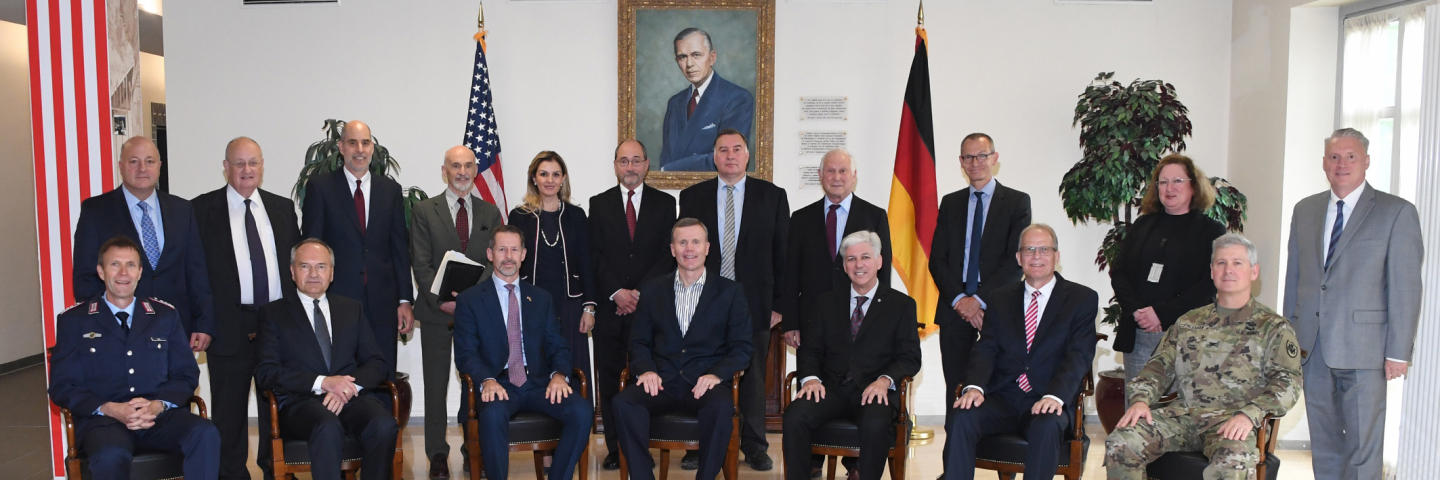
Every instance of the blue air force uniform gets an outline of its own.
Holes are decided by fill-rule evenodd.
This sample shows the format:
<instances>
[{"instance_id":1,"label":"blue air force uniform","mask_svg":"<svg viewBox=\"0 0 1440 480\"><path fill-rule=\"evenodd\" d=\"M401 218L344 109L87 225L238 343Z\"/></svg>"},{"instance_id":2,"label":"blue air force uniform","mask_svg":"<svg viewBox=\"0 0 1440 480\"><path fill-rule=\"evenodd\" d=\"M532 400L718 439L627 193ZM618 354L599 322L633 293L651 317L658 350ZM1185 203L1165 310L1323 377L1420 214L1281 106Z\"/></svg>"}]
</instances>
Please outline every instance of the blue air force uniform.
<instances>
[{"instance_id":1,"label":"blue air force uniform","mask_svg":"<svg viewBox=\"0 0 1440 480\"><path fill-rule=\"evenodd\" d=\"M199 370L177 312L171 305L156 299L135 299L127 308L121 309L108 302L102 293L63 312L57 317L56 342L52 358L49 394L54 403L71 411L74 416L77 443L89 459L89 468L95 479L127 479L135 449L169 451L184 454L184 474L187 479L213 479L218 477L219 437L213 423L189 412L189 399L197 387ZM137 397L165 402L167 408L157 417L152 428L132 431L120 421L100 413L99 408L107 402L126 402ZM122 325L122 319L129 325L128 331Z\"/></svg>"}]
</instances>

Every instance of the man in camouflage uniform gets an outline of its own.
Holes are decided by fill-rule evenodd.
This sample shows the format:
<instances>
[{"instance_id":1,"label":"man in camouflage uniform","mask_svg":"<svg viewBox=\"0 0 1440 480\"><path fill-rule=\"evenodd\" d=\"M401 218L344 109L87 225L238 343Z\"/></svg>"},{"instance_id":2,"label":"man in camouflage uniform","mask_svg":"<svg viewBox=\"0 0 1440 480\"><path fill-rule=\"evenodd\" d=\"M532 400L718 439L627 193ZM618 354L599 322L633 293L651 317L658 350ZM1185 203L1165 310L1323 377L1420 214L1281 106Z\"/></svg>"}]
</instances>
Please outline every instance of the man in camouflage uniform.
<instances>
[{"instance_id":1,"label":"man in camouflage uniform","mask_svg":"<svg viewBox=\"0 0 1440 480\"><path fill-rule=\"evenodd\" d=\"M1293 328L1283 317L1251 298L1251 284L1259 275L1254 244L1238 234L1226 234L1213 242L1211 273L1218 291L1216 303L1189 312L1178 319L1138 377L1126 387L1130 407L1105 442L1108 479L1145 479L1145 465L1167 452L1202 450L1210 462L1203 474L1206 479L1254 479L1259 456L1253 435L1266 415L1284 415L1296 402L1302 387L1300 353ZM1174 385L1179 392L1179 399L1152 412L1149 408Z\"/></svg>"}]
</instances>

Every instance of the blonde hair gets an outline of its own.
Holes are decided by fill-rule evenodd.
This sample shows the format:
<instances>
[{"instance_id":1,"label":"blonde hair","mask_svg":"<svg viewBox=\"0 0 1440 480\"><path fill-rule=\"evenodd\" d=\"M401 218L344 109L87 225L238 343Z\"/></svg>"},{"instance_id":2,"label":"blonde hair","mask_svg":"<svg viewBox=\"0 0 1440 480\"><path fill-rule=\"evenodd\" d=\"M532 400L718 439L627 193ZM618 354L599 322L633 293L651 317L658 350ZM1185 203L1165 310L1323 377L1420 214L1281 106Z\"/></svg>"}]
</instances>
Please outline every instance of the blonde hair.
<instances>
[{"instance_id":1,"label":"blonde hair","mask_svg":"<svg viewBox=\"0 0 1440 480\"><path fill-rule=\"evenodd\" d=\"M542 209L542 200L535 181L537 171L540 165L545 162L555 162L559 166L564 179L561 187L558 192L558 197L561 202L570 203L571 186L569 181L568 168L565 162L556 152L547 150L537 154L528 167L527 174L526 192L519 210L525 213L533 213Z\"/></svg>"},{"instance_id":2,"label":"blonde hair","mask_svg":"<svg viewBox=\"0 0 1440 480\"><path fill-rule=\"evenodd\" d=\"M1157 183L1160 172L1168 165L1181 165L1189 177L1193 193L1190 204L1190 210L1194 211L1203 212L1213 206L1215 202L1216 193L1215 189L1203 172L1194 163L1189 157L1179 154L1171 154L1161 159L1149 177L1149 181L1144 195L1141 202L1141 215L1164 212L1164 207L1160 200Z\"/></svg>"}]
</instances>

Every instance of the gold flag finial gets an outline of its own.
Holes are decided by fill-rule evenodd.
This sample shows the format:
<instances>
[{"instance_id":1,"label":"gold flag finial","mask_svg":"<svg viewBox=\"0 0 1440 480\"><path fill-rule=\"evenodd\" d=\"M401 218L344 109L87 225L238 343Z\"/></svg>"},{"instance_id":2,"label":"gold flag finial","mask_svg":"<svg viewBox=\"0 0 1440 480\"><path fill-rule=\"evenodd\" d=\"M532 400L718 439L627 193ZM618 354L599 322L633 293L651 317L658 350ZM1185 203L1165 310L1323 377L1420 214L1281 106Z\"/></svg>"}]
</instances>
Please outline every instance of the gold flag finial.
<instances>
[{"instance_id":1,"label":"gold flag finial","mask_svg":"<svg viewBox=\"0 0 1440 480\"><path fill-rule=\"evenodd\" d=\"M483 2L484 1L480 2L479 11L477 17L477 26L480 30L484 30L484 19L483 6Z\"/></svg>"},{"instance_id":2,"label":"gold flag finial","mask_svg":"<svg viewBox=\"0 0 1440 480\"><path fill-rule=\"evenodd\" d=\"M919 10L917 16L917 25L923 28L924 24L924 15L923 0L919 1Z\"/></svg>"}]
</instances>

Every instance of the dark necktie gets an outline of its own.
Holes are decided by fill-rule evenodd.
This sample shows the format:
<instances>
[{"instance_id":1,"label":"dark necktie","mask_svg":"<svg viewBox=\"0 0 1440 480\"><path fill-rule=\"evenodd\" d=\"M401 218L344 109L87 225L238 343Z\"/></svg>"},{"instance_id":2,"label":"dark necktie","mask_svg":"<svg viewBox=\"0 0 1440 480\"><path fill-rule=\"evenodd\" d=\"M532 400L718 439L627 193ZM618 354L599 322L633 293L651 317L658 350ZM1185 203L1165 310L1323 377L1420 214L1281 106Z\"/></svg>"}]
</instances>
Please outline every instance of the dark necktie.
<instances>
[{"instance_id":1,"label":"dark necktie","mask_svg":"<svg viewBox=\"0 0 1440 480\"><path fill-rule=\"evenodd\" d=\"M459 208L455 219L455 223L458 237L461 243L461 253L467 251L470 232L468 213L466 208L464 198L458 200Z\"/></svg>"},{"instance_id":2,"label":"dark necktie","mask_svg":"<svg viewBox=\"0 0 1440 480\"><path fill-rule=\"evenodd\" d=\"M321 350L321 353L326 363L328 374L332 362L331 353L332 343L325 315L319 304L320 299L313 299L313 326L316 338Z\"/></svg>"},{"instance_id":3,"label":"dark necktie","mask_svg":"<svg viewBox=\"0 0 1440 480\"><path fill-rule=\"evenodd\" d=\"M869 298L863 296L856 296L856 306L851 319L851 324L852 342L858 334L858 331L864 319L864 313L863 306Z\"/></svg>"},{"instance_id":4,"label":"dark necktie","mask_svg":"<svg viewBox=\"0 0 1440 480\"><path fill-rule=\"evenodd\" d=\"M505 285L508 291L507 332L509 352L507 363L508 378L511 384L517 387L522 386L526 381L525 369L523 357L523 345L521 333L520 307L516 293L516 284Z\"/></svg>"},{"instance_id":5,"label":"dark necktie","mask_svg":"<svg viewBox=\"0 0 1440 480\"><path fill-rule=\"evenodd\" d=\"M828 207L828 212L826 216L826 230L829 249L832 259L837 255L837 239L838 235L837 228L838 223L837 218L837 210L841 206L837 204L833 204Z\"/></svg>"},{"instance_id":6,"label":"dark necktie","mask_svg":"<svg viewBox=\"0 0 1440 480\"><path fill-rule=\"evenodd\" d=\"M361 180L357 179L356 182L356 187L354 195L354 203L359 222L360 229L362 236L366 233L366 213L365 196L362 188L361 187Z\"/></svg>"},{"instance_id":7,"label":"dark necktie","mask_svg":"<svg viewBox=\"0 0 1440 480\"><path fill-rule=\"evenodd\" d=\"M984 192L974 191L975 202L973 222L969 232L969 250L966 263L965 284L965 295L974 295L978 291L979 271L979 257L985 210L983 197Z\"/></svg>"},{"instance_id":8,"label":"dark necktie","mask_svg":"<svg viewBox=\"0 0 1440 480\"><path fill-rule=\"evenodd\" d=\"M119 321L120 326L127 337L130 330L130 325L128 321L129 313L122 311L115 314L115 315Z\"/></svg>"},{"instance_id":9,"label":"dark necktie","mask_svg":"<svg viewBox=\"0 0 1440 480\"><path fill-rule=\"evenodd\" d=\"M625 215L629 232L629 237L632 242L634 238L637 220L637 214L633 202L634 190L629 190L627 195Z\"/></svg>"},{"instance_id":10,"label":"dark necktie","mask_svg":"<svg viewBox=\"0 0 1440 480\"><path fill-rule=\"evenodd\" d=\"M692 95L689 100L687 112L687 120L692 116L697 106L699 94L698 87L692 87Z\"/></svg>"},{"instance_id":11,"label":"dark necktie","mask_svg":"<svg viewBox=\"0 0 1440 480\"><path fill-rule=\"evenodd\" d=\"M1324 268L1327 272L1338 244L1343 232L1344 220L1344 201L1339 199L1336 203L1336 214L1335 219L1330 236L1330 240L1324 266Z\"/></svg>"},{"instance_id":12,"label":"dark necktie","mask_svg":"<svg viewBox=\"0 0 1440 480\"><path fill-rule=\"evenodd\" d=\"M252 299L252 305L258 306L268 303L270 296L268 289L269 285L267 265L259 233L256 219L251 208L252 200L244 199L245 213L244 220L246 237L252 271L253 292Z\"/></svg>"}]
</instances>

